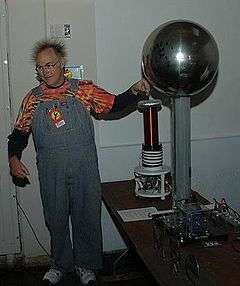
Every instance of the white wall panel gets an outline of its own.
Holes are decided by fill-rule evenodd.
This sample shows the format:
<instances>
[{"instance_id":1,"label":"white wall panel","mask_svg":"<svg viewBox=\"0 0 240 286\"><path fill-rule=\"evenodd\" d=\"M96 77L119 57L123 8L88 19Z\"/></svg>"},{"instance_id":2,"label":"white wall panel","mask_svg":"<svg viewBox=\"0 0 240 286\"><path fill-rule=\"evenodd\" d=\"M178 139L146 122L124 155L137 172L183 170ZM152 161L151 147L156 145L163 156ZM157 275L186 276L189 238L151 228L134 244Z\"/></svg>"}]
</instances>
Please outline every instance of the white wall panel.
<instances>
[{"instance_id":1,"label":"white wall panel","mask_svg":"<svg viewBox=\"0 0 240 286\"><path fill-rule=\"evenodd\" d=\"M22 100L28 91L38 83L35 78L35 66L31 59L31 52L33 44L38 40L45 37L45 25L44 0L30 0L12 1L8 1L9 15L9 30L10 52L10 60L9 64L10 72L10 91L12 114L12 122L16 121L15 120ZM35 152L32 140L30 139L29 145L23 154L23 160L30 172L30 180L31 184L24 188L17 188L17 193L20 204L25 211L35 230L40 241L48 248L49 237L44 223L41 202L39 192L39 188L35 160ZM26 256L36 256L44 253L38 244L26 220L20 210L19 214L23 253Z\"/></svg>"},{"instance_id":2,"label":"white wall panel","mask_svg":"<svg viewBox=\"0 0 240 286\"><path fill-rule=\"evenodd\" d=\"M240 35L239 31L240 19L238 15L240 4L239 0L201 0L170 0L151 0L147 2L143 0L122 1L112 0L97 0L96 5L96 29L97 49L98 83L113 92L121 92L139 78L142 48L147 38L156 27L170 20L183 19L194 21L202 25L211 32L217 42L220 54L220 61L218 81L215 89L212 95L200 105L192 109L192 138L199 139L234 136L240 135L240 126L238 122L240 101L239 92L240 87L239 74L239 63L238 59L240 46ZM138 121L139 113L133 115L123 119L119 123L113 122L101 123L99 130L100 141L103 146L109 145L113 146L125 143L138 142L141 135L142 128ZM169 141L169 127L168 114L161 113L161 119L164 123L161 132L162 140Z\"/></svg>"},{"instance_id":3,"label":"white wall panel","mask_svg":"<svg viewBox=\"0 0 240 286\"><path fill-rule=\"evenodd\" d=\"M7 7L4 0L0 0L0 72L0 120L1 124L0 133L0 255L8 254L12 254L20 252L20 245L18 221L16 202L14 198L15 194L15 189L11 182L11 180L8 169L7 146L7 136L10 131L10 101L9 97L8 54L8 16Z\"/></svg>"},{"instance_id":4,"label":"white wall panel","mask_svg":"<svg viewBox=\"0 0 240 286\"><path fill-rule=\"evenodd\" d=\"M57 25L70 24L71 28L71 38L60 38L60 40L64 41L67 47L68 51L68 65L83 65L86 78L96 81L96 47L94 2L87 0L78 1L70 0L66 1L50 0L46 0L46 27L47 35L51 36L50 30L52 25Z\"/></svg>"}]
</instances>

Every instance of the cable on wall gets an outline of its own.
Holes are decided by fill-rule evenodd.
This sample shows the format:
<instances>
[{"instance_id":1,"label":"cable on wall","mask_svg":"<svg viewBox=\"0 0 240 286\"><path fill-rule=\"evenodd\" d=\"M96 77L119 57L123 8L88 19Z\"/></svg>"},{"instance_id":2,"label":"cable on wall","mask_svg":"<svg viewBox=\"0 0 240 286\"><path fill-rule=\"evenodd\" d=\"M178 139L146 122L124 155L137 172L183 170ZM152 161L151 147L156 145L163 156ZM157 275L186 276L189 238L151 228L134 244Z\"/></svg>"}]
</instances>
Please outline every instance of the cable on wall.
<instances>
[{"instance_id":1,"label":"cable on wall","mask_svg":"<svg viewBox=\"0 0 240 286\"><path fill-rule=\"evenodd\" d=\"M16 199L17 206L21 211L25 218L34 236L36 240L39 245L47 255L49 257L51 257L50 253L49 253L40 241L33 226L32 225L26 213L23 208L19 202L18 198L14 194L14 198Z\"/></svg>"}]
</instances>

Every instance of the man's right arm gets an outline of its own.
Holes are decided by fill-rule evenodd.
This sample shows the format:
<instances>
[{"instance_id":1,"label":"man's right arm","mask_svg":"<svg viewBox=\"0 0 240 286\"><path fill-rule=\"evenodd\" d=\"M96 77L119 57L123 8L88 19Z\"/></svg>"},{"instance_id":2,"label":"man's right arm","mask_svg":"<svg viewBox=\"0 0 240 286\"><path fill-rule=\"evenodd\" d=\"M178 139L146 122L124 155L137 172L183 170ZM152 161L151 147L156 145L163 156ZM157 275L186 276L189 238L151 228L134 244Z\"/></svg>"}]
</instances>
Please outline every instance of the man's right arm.
<instances>
[{"instance_id":1,"label":"man's right arm","mask_svg":"<svg viewBox=\"0 0 240 286\"><path fill-rule=\"evenodd\" d=\"M8 137L9 141L8 142L8 154L10 171L13 177L22 178L26 178L29 173L25 165L21 161L22 152L26 147L28 143L29 136L31 132L31 128L33 115L39 101L37 97L33 94L31 90L25 97L22 102L12 133Z\"/></svg>"},{"instance_id":2,"label":"man's right arm","mask_svg":"<svg viewBox=\"0 0 240 286\"><path fill-rule=\"evenodd\" d=\"M25 149L28 143L30 132L28 133L19 130L15 128L14 128L12 133L8 136L9 141L8 142L8 154L10 171L13 176L20 178L24 178L28 176L29 174L28 170L25 165L21 162L21 158L23 150Z\"/></svg>"}]
</instances>

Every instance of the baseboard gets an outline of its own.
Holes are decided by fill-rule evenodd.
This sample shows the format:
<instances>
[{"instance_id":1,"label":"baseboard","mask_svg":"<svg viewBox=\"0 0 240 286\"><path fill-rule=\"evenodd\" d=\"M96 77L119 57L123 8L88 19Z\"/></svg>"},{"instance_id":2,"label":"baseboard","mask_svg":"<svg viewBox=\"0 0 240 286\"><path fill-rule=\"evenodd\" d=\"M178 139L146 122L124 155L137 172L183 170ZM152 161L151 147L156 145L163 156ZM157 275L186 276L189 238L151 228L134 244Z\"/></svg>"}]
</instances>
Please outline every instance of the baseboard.
<instances>
[{"instance_id":1,"label":"baseboard","mask_svg":"<svg viewBox=\"0 0 240 286\"><path fill-rule=\"evenodd\" d=\"M110 276L118 277L123 277L121 278L123 281L124 274L132 272L133 276L136 276L136 272L143 270L140 261L133 254L126 249L121 249L113 251L104 252L103 257L103 269L101 270L101 274L109 278ZM6 269L10 270L14 269L16 271L28 268L44 268L42 269L48 268L51 264L51 259L47 255L43 255L32 257L25 257L20 255L15 257L9 265L6 257L0 257L0 269Z\"/></svg>"},{"instance_id":2,"label":"baseboard","mask_svg":"<svg viewBox=\"0 0 240 286\"><path fill-rule=\"evenodd\" d=\"M11 262L8 261L7 256L4 256L0 257L0 269L14 269L16 270L24 268L33 267L48 267L50 264L50 259L48 256L44 255L33 257L26 257L19 255L15 255Z\"/></svg>"},{"instance_id":3,"label":"baseboard","mask_svg":"<svg viewBox=\"0 0 240 286\"><path fill-rule=\"evenodd\" d=\"M50 265L51 264L51 260L49 256L45 255L41 255L32 257L25 257L21 255L15 255L11 261L11 264L8 259L6 255L2 255L4 256L0 256L0 269L3 268L12 268L33 267L46 267ZM104 251L103 257L104 263L109 264L109 265L122 254L125 250L123 249L121 250L105 252Z\"/></svg>"}]
</instances>

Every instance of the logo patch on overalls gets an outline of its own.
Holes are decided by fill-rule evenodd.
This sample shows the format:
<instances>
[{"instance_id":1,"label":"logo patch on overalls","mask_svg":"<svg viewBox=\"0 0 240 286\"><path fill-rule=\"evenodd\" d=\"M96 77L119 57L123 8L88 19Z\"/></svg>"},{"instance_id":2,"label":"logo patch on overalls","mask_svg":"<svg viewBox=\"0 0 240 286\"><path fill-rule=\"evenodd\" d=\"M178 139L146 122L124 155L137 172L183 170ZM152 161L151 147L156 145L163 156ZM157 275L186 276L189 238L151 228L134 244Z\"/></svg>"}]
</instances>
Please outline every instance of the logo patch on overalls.
<instances>
[{"instance_id":1,"label":"logo patch on overalls","mask_svg":"<svg viewBox=\"0 0 240 286\"><path fill-rule=\"evenodd\" d=\"M65 125L65 123L62 111L59 108L55 107L51 109L48 112L49 117L53 123L54 123L57 128L61 127L61 126Z\"/></svg>"}]
</instances>

